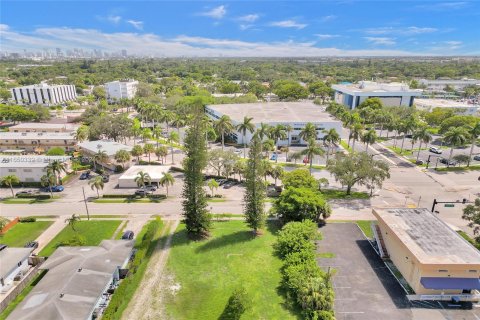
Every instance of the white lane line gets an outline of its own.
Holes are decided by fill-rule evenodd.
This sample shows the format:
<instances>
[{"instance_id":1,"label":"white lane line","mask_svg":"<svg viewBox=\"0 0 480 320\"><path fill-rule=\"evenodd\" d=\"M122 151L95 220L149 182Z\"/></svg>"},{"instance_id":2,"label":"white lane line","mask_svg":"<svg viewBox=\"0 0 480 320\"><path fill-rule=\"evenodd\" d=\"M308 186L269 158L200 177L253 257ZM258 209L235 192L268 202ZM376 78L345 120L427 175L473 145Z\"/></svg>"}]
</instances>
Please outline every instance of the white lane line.
<instances>
[{"instance_id":1,"label":"white lane line","mask_svg":"<svg viewBox=\"0 0 480 320\"><path fill-rule=\"evenodd\" d=\"M350 312L346 311L342 312L338 312L336 313L347 314L363 314L366 312L354 311Z\"/></svg>"},{"instance_id":2,"label":"white lane line","mask_svg":"<svg viewBox=\"0 0 480 320\"><path fill-rule=\"evenodd\" d=\"M389 203L387 201L383 200L382 201L387 205L389 205Z\"/></svg>"}]
</instances>

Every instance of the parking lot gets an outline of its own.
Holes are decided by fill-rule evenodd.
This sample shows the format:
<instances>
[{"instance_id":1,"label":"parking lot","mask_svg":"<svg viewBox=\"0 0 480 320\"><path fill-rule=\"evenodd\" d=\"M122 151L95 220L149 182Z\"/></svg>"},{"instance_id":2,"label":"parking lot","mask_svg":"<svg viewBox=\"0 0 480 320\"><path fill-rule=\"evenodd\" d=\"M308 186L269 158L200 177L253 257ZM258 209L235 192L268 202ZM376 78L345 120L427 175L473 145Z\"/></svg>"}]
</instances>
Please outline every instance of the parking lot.
<instances>
[{"instance_id":1,"label":"parking lot","mask_svg":"<svg viewBox=\"0 0 480 320\"><path fill-rule=\"evenodd\" d=\"M416 320L461 320L480 320L480 308L464 310L457 308L451 308L446 304L440 304L436 302L409 302L403 290L364 237L359 228L354 223L331 223L320 229L323 237L318 244L318 252L329 252L334 254L334 258L318 258L318 264L325 269L330 267L336 270L333 279L333 283L335 291L335 312L337 320L405 320L409 319Z\"/></svg>"}]
</instances>

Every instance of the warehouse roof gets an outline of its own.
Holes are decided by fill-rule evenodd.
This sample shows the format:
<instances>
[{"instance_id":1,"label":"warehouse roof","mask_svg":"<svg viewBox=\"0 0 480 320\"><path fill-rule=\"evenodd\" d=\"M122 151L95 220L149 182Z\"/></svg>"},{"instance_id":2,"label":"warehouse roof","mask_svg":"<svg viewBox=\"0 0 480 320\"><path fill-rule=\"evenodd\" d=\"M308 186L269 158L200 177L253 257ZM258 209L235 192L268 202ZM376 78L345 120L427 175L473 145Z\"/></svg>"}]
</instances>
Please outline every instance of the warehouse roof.
<instances>
[{"instance_id":1,"label":"warehouse roof","mask_svg":"<svg viewBox=\"0 0 480 320\"><path fill-rule=\"evenodd\" d=\"M49 270L42 279L16 308L7 319L21 320L25 319L46 320L83 320L88 319L105 289L109 284L116 269L124 264L131 255L133 245L133 241L117 240L103 240L98 247L59 247L39 269Z\"/></svg>"},{"instance_id":2,"label":"warehouse roof","mask_svg":"<svg viewBox=\"0 0 480 320\"><path fill-rule=\"evenodd\" d=\"M374 209L373 212L376 217L387 225L390 230L407 248L422 264L480 264L480 252L475 248L435 215L425 208L412 209L408 208L394 208L390 209Z\"/></svg>"},{"instance_id":3,"label":"warehouse roof","mask_svg":"<svg viewBox=\"0 0 480 320\"><path fill-rule=\"evenodd\" d=\"M354 84L340 84L332 85L332 89L350 94L373 93L381 95L382 93L389 94L394 93L398 93L405 94L406 93L418 96L422 94L422 90L416 89L410 89L408 85L403 83L381 83L369 81L361 81Z\"/></svg>"},{"instance_id":4,"label":"warehouse roof","mask_svg":"<svg viewBox=\"0 0 480 320\"><path fill-rule=\"evenodd\" d=\"M209 105L206 107L223 115L228 115L235 122L242 122L245 116L253 118L254 123L281 123L304 122L338 122L326 112L322 110L321 106L316 105L309 101L303 102L269 102L265 103L261 102L257 103Z\"/></svg>"},{"instance_id":5,"label":"warehouse roof","mask_svg":"<svg viewBox=\"0 0 480 320\"><path fill-rule=\"evenodd\" d=\"M104 151L109 157L114 156L116 152L120 150L124 150L131 151L133 147L126 145L114 141L106 140L96 140L94 141L86 141L78 144L79 147L84 150L93 154L98 152L100 150Z\"/></svg>"}]
</instances>

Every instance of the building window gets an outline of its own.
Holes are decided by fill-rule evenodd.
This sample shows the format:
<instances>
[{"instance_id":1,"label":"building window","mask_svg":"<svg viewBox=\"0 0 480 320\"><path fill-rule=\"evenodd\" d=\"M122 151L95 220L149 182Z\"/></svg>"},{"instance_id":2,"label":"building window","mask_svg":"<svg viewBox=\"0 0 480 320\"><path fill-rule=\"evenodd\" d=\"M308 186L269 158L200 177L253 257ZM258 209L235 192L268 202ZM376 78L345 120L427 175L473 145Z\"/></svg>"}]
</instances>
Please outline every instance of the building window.
<instances>
[{"instance_id":1,"label":"building window","mask_svg":"<svg viewBox=\"0 0 480 320\"><path fill-rule=\"evenodd\" d=\"M32 169L24 169L23 172L32 172Z\"/></svg>"},{"instance_id":2,"label":"building window","mask_svg":"<svg viewBox=\"0 0 480 320\"><path fill-rule=\"evenodd\" d=\"M8 172L16 172L16 169L8 169Z\"/></svg>"},{"instance_id":3,"label":"building window","mask_svg":"<svg viewBox=\"0 0 480 320\"><path fill-rule=\"evenodd\" d=\"M448 272L448 270L441 269L439 270L438 271L438 272L442 272L443 273Z\"/></svg>"},{"instance_id":4,"label":"building window","mask_svg":"<svg viewBox=\"0 0 480 320\"><path fill-rule=\"evenodd\" d=\"M22 265L22 261L18 262L17 266L20 267Z\"/></svg>"},{"instance_id":5,"label":"building window","mask_svg":"<svg viewBox=\"0 0 480 320\"><path fill-rule=\"evenodd\" d=\"M469 270L470 273L476 273L478 271L476 270Z\"/></svg>"}]
</instances>

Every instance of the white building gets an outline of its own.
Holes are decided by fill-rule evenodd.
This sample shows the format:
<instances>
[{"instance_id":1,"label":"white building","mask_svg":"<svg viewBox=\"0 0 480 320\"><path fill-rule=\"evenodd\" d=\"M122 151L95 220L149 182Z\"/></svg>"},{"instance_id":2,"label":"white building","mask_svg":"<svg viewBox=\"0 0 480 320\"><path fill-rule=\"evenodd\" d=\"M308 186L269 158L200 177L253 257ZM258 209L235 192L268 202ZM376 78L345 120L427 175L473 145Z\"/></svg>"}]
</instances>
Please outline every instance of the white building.
<instances>
[{"instance_id":1,"label":"white building","mask_svg":"<svg viewBox=\"0 0 480 320\"><path fill-rule=\"evenodd\" d=\"M48 106L61 104L69 101L76 100L77 97L75 85L49 85L45 83L40 83L42 84L19 87L11 89L12 96L16 103L21 105L26 104L39 104Z\"/></svg>"},{"instance_id":2,"label":"white building","mask_svg":"<svg viewBox=\"0 0 480 320\"><path fill-rule=\"evenodd\" d=\"M119 100L124 98L126 99L130 99L134 98L137 90L138 82L132 79L126 79L128 80L115 81L106 83L105 86L108 101L112 101Z\"/></svg>"},{"instance_id":3,"label":"white building","mask_svg":"<svg viewBox=\"0 0 480 320\"><path fill-rule=\"evenodd\" d=\"M166 173L170 170L170 166L156 165L136 165L131 167L119 178L118 183L119 188L137 188L137 184L134 179L137 177L139 172L143 172L148 173L151 179L151 183L158 185L160 180L163 176L165 172Z\"/></svg>"},{"instance_id":4,"label":"white building","mask_svg":"<svg viewBox=\"0 0 480 320\"><path fill-rule=\"evenodd\" d=\"M460 101L441 99L417 99L415 102L417 109L428 111L432 111L435 108L447 108L452 109L456 113L466 115L473 115L480 116L480 104L471 104L466 102Z\"/></svg>"},{"instance_id":5,"label":"white building","mask_svg":"<svg viewBox=\"0 0 480 320\"><path fill-rule=\"evenodd\" d=\"M15 149L18 149L29 152L36 152L40 149L47 152L50 148L57 147L61 147L66 151L70 151L75 150L76 141L74 132L62 132L58 133L46 132L0 132L0 151Z\"/></svg>"},{"instance_id":6,"label":"white building","mask_svg":"<svg viewBox=\"0 0 480 320\"><path fill-rule=\"evenodd\" d=\"M22 183L27 182L40 182L42 176L46 174L46 167L53 161L58 160L65 164L68 170L70 162L70 157L66 156L10 156L0 155L0 178L9 175L16 175Z\"/></svg>"},{"instance_id":7,"label":"white building","mask_svg":"<svg viewBox=\"0 0 480 320\"><path fill-rule=\"evenodd\" d=\"M385 106L413 106L414 102L414 98L419 96L422 94L422 90L416 90L410 89L408 85L401 83L379 83L368 81L362 81L356 84L342 84L332 85L332 89L335 89L334 102L344 105L353 110L357 107L364 101L369 98L379 98Z\"/></svg>"},{"instance_id":8,"label":"white building","mask_svg":"<svg viewBox=\"0 0 480 320\"><path fill-rule=\"evenodd\" d=\"M458 80L444 79L432 80L422 79L418 82L425 87L427 91L444 91L445 87L449 86L456 91L464 90L463 89L468 86L476 86L474 85L480 86L480 80L476 79L462 79Z\"/></svg>"},{"instance_id":9,"label":"white building","mask_svg":"<svg viewBox=\"0 0 480 320\"><path fill-rule=\"evenodd\" d=\"M14 278L21 279L25 273L29 270L28 259L33 249L31 248L12 248L8 247L0 251L0 293L5 293L9 291L14 284Z\"/></svg>"},{"instance_id":10,"label":"white building","mask_svg":"<svg viewBox=\"0 0 480 320\"><path fill-rule=\"evenodd\" d=\"M205 107L205 111L211 119L217 120L224 115L228 115L231 119L234 127L243 122L244 117L252 117L254 126L259 129L261 122L273 126L280 124L285 126L290 125L293 129L290 133L290 141L287 139L278 141L278 145L297 144L304 144L308 143L298 136L308 122L315 125L317 129L317 140L320 140L324 135L323 131L333 128L340 134L342 134L342 123L323 111L321 107L310 102L279 102L257 103L235 104L209 105ZM249 143L254 133L247 132L244 138L241 132L236 130L230 134L231 138L240 144Z\"/></svg>"},{"instance_id":11,"label":"white building","mask_svg":"<svg viewBox=\"0 0 480 320\"><path fill-rule=\"evenodd\" d=\"M110 169L110 170L114 170L116 165L114 158L115 154L120 150L125 150L130 152L132 150L132 146L125 145L114 141L106 140L97 140L95 141L86 141L78 144L79 150L84 157L89 157L92 162L93 160L93 156L100 151L105 152L108 157L107 161L100 163L101 165Z\"/></svg>"},{"instance_id":12,"label":"white building","mask_svg":"<svg viewBox=\"0 0 480 320\"><path fill-rule=\"evenodd\" d=\"M44 133L49 132L59 133L64 132L76 132L80 125L68 123L63 124L51 123L42 123L34 122L32 123L22 123L12 126L8 128L10 132L40 132Z\"/></svg>"}]
</instances>

